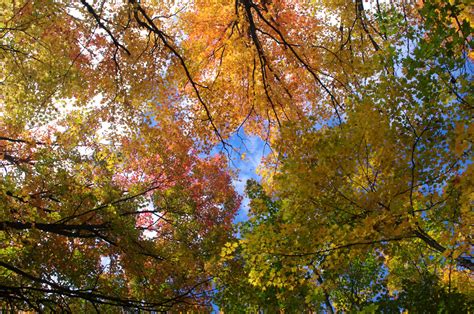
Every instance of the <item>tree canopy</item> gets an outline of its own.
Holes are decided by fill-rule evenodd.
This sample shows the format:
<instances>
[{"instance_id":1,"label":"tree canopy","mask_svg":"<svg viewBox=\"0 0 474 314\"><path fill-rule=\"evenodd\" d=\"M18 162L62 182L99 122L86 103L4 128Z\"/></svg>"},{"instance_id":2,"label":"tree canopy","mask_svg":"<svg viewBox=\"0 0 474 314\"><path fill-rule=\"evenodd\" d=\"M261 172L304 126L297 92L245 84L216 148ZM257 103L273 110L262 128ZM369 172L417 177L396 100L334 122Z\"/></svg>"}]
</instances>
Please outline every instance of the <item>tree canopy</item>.
<instances>
[{"instance_id":1,"label":"tree canopy","mask_svg":"<svg viewBox=\"0 0 474 314\"><path fill-rule=\"evenodd\" d=\"M446 312L467 313L473 310L472 276L473 140L473 10L468 0L380 1L344 0L96 1L21 0L0 2L0 307L41 312L210 311L215 304L225 312L410 312ZM250 201L247 221L233 221L243 201L232 182L239 176L231 161L239 150L234 143L248 136L259 136L271 150L260 165L261 181L248 180L245 195Z\"/></svg>"}]
</instances>

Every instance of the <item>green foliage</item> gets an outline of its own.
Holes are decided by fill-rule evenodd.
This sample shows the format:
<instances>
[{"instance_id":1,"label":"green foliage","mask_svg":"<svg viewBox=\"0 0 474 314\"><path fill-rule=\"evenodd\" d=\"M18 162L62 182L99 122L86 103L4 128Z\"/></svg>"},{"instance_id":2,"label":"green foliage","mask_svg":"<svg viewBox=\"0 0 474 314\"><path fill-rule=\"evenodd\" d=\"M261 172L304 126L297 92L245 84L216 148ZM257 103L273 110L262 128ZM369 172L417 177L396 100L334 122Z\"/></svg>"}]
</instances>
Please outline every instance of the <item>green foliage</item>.
<instances>
[{"instance_id":1,"label":"green foliage","mask_svg":"<svg viewBox=\"0 0 474 314\"><path fill-rule=\"evenodd\" d=\"M401 306L411 312L420 313L469 313L469 311L473 309L474 301L465 295L455 291L449 291L449 288L442 286L436 277L431 274L423 274L420 281L415 281L408 279L404 280L403 285L403 289L398 298Z\"/></svg>"}]
</instances>

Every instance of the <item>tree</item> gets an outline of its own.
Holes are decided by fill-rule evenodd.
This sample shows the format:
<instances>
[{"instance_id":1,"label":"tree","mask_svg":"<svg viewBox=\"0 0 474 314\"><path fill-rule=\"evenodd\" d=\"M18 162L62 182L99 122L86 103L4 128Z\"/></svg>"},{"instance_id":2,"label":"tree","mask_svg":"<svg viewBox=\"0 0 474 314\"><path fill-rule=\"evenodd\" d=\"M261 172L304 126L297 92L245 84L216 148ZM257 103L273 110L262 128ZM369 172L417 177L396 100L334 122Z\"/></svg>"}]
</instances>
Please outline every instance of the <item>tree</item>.
<instances>
[{"instance_id":1,"label":"tree","mask_svg":"<svg viewBox=\"0 0 474 314\"><path fill-rule=\"evenodd\" d=\"M0 225L2 233L2 280L1 284L2 298L17 309L32 308L37 310L102 311L105 304L128 308L164 310L172 308L209 306L208 291L212 289L207 264L231 235L231 220L239 205L239 199L231 187L231 178L226 171L225 159L220 156L201 158L190 152L192 141L179 133L179 128L172 124L159 127L142 126L139 133L128 133L112 143L103 144L94 140L95 130L87 137L90 120L67 124L67 130L60 133L49 128L50 136L24 133L13 138L2 137L2 215ZM173 139L159 139L173 135Z\"/></svg>"},{"instance_id":2,"label":"tree","mask_svg":"<svg viewBox=\"0 0 474 314\"><path fill-rule=\"evenodd\" d=\"M212 295L227 310L263 309L372 311L378 309L419 308L414 288L436 283L436 303L453 296L468 309L463 283L472 267L470 225L472 198L472 72L466 69L472 57L470 12L467 1L426 1L419 4L374 2L372 10L361 0L288 1L246 0L224 1L81 1L25 0L0 3L1 100L0 149L3 169L1 179L1 297L10 305L21 309L84 311L115 311L117 307L148 310L207 310ZM262 168L263 182L249 182L248 195L252 199L250 220L240 228L242 239L235 239L231 224L240 201L231 184L232 172L226 162L234 149L231 138L243 129L266 140L272 151ZM216 144L221 146L223 154L211 154Z\"/></svg>"},{"instance_id":3,"label":"tree","mask_svg":"<svg viewBox=\"0 0 474 314\"><path fill-rule=\"evenodd\" d=\"M321 304L327 301L340 310L363 310L365 306L382 308L386 305L397 311L401 308L418 310L424 306L414 291L423 287L426 277L435 278L436 290L457 294L459 289L465 293L457 305L447 305L444 296L431 299L431 306L460 311L472 308L472 297L460 282L468 282L473 265L470 250L472 243L470 226L472 198L472 135L472 73L466 70L469 40L464 34L473 32L467 20L451 27L450 20L457 18L463 7L461 2L448 3L427 2L410 15L402 15L396 10L389 10L378 16L388 38L372 57L380 67L368 76L360 75L360 86L357 93L346 95L344 116L339 122L317 123L319 117L284 125L277 143L278 159L269 158L267 166L277 168L267 173L264 181L269 195L259 196L251 202L251 219L241 242L243 254L247 259L250 282L260 288L281 287L296 289L309 281L313 286L312 291L325 291L327 298ZM276 208L268 203L267 198L279 203ZM394 24L405 31L393 33Z\"/></svg>"},{"instance_id":4,"label":"tree","mask_svg":"<svg viewBox=\"0 0 474 314\"><path fill-rule=\"evenodd\" d=\"M231 222L239 204L239 198L231 186L231 173L227 167L225 157L220 155L204 157L178 112L171 108L174 92L160 73L165 71L169 53L149 50L140 57L138 50L146 47L146 37L136 36L137 28L127 29L127 48L116 38L115 29L110 27L87 2L67 4L50 1L34 2L2 3L2 101L2 116L0 146L2 165L0 204L1 260L0 264L2 305L18 310L85 312L94 311L115 311L116 307L147 310L190 309L205 309L209 307L212 279L208 264L231 235ZM120 27L125 8L101 7L105 13L115 15L114 27Z\"/></svg>"}]
</instances>

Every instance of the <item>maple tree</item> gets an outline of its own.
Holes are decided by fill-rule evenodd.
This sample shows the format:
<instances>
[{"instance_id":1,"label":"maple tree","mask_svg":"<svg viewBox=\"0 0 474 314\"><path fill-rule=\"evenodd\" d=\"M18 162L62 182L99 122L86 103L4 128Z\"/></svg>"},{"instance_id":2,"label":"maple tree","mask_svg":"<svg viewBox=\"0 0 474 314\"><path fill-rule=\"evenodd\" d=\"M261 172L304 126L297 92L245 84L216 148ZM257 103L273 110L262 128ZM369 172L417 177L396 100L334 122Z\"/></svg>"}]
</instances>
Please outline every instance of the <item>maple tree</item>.
<instances>
[{"instance_id":1,"label":"maple tree","mask_svg":"<svg viewBox=\"0 0 474 314\"><path fill-rule=\"evenodd\" d=\"M220 156L200 158L191 150L192 141L181 134L179 128L172 124L152 127L146 124L107 143L97 141L92 116L88 119L61 123L67 130L53 132L51 127L43 134L25 131L13 137L2 137L2 217L0 226L2 231L2 296L16 306L43 310L90 311L103 305L114 305L142 309L164 309L208 305L207 292L212 289L207 264L211 257L219 253L219 247L230 238L232 218L239 205L239 199L231 186L231 177L226 171L225 159Z\"/></svg>"},{"instance_id":2,"label":"maple tree","mask_svg":"<svg viewBox=\"0 0 474 314\"><path fill-rule=\"evenodd\" d=\"M353 77L358 78L357 92L346 94L343 116L323 123L317 114L308 119L288 123L283 126L275 145L279 155L269 156L264 174L264 189L254 182L249 182L248 194L251 199L250 221L243 225L238 256L245 259L246 274L251 284L263 291L276 288L279 308L294 309L287 291L294 291L293 297L302 293L304 302L297 304L297 310L318 308L325 311L368 311L397 312L404 308L412 311L439 310L467 312L472 306L472 294L469 288L473 266L472 255L472 74L468 69L472 27L467 20L460 21L458 17L464 5L460 2L445 3L428 1L410 14L402 14L395 8L377 17L384 20L378 27L385 32L366 61L372 72L359 72ZM254 304L266 304L262 296L253 300ZM224 297L231 298L234 293L231 285Z\"/></svg>"},{"instance_id":3,"label":"maple tree","mask_svg":"<svg viewBox=\"0 0 474 314\"><path fill-rule=\"evenodd\" d=\"M146 310L209 310L211 297L225 311L260 310L383 311L415 310L429 306L464 309L473 304L468 289L473 262L469 252L472 242L472 71L468 69L472 55L472 13L466 0L386 3L374 2L371 10L360 0L288 1L281 0L163 1L22 1L0 2L1 97L0 101L1 211L0 286L2 302L16 309L79 311L114 311L117 307ZM233 170L226 164L233 150L232 137L243 129L264 139L273 150L262 166L262 182L248 182L247 193L251 200L249 220L240 226L240 238L236 238L231 224L241 200L232 186ZM223 154L212 154L216 144L223 148Z\"/></svg>"},{"instance_id":4,"label":"maple tree","mask_svg":"<svg viewBox=\"0 0 474 314\"><path fill-rule=\"evenodd\" d=\"M32 2L2 2L2 118L0 144L2 160L1 201L1 291L3 306L20 309L78 312L109 311L111 307L148 310L187 309L201 309L209 307L209 293L213 290L208 264L232 234L231 221L239 205L239 197L231 186L231 173L227 168L225 156L217 155L203 157L183 121L171 107L175 93L161 73L165 70L169 55L156 47L151 48L140 56L138 50L146 46L146 37L139 36L136 29L127 29L127 48L121 44L93 7L85 1L68 5L52 1ZM120 7L107 9L110 14L117 12L117 26L121 23ZM161 103L161 97L170 101Z\"/></svg>"},{"instance_id":5,"label":"maple tree","mask_svg":"<svg viewBox=\"0 0 474 314\"><path fill-rule=\"evenodd\" d=\"M230 176L226 171L225 159L220 156L200 158L191 150L192 141L181 134L179 128L172 124L156 126L142 125L136 131L124 134L110 143L97 142L92 118L85 121L65 122L66 131L52 133L51 127L46 134L21 132L13 138L1 137L4 172L2 178L2 295L10 302L39 310L48 308L75 311L99 310L101 304L143 309L163 309L207 305L207 291L212 288L207 270L209 258L219 253L218 247L230 239L232 218L239 205L239 199L231 186Z\"/></svg>"}]
</instances>

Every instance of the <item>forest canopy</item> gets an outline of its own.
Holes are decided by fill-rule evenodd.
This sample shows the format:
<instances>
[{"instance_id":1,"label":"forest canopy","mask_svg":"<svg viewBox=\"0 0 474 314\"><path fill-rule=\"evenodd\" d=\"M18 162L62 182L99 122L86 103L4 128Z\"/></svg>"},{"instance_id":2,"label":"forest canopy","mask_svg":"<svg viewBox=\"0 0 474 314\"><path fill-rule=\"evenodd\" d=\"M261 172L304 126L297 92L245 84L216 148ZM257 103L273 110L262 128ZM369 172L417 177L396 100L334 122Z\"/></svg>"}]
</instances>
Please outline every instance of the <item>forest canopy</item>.
<instances>
[{"instance_id":1,"label":"forest canopy","mask_svg":"<svg viewBox=\"0 0 474 314\"><path fill-rule=\"evenodd\" d=\"M473 7L468 0L383 1L379 0L278 0L111 1L0 0L0 310L86 313L90 312L183 311L209 312L217 308L225 312L305 312L468 313L474 310L472 283L474 168L472 157L474 132L473 109ZM234 187L239 175L232 159L247 153L243 144L253 135L261 139L269 152L261 161L258 180L248 180L243 196ZM248 211L247 220L236 222L238 211Z\"/></svg>"}]
</instances>

